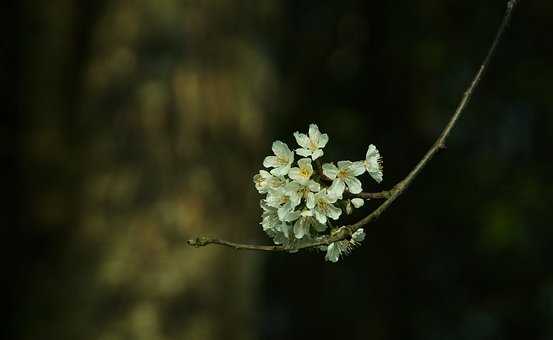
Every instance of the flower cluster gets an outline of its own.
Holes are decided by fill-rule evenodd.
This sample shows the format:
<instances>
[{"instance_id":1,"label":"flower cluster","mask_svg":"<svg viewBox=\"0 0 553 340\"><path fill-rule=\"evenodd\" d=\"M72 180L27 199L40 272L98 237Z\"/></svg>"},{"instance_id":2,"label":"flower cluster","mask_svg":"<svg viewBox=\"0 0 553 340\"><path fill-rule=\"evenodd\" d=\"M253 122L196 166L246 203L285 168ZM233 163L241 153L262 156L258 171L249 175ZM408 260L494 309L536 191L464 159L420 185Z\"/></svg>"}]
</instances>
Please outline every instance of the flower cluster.
<instances>
[{"instance_id":1,"label":"flower cluster","mask_svg":"<svg viewBox=\"0 0 553 340\"><path fill-rule=\"evenodd\" d=\"M273 240L275 244L284 245L291 249L321 239L336 230L335 225L343 213L350 214L354 208L361 208L365 200L345 194L358 194L362 192L362 184L358 177L366 172L379 184L383 177L381 156L375 146L371 144L368 148L365 159L361 161L343 161L322 163L320 159L324 154L323 149L329 141L328 135L320 132L316 124L310 124L308 134L295 132L294 136L299 148L292 150L282 141L276 141L271 145L274 155L268 156L263 160L263 166L268 170L261 170L253 178L256 188L260 194L266 195L260 204L263 211L261 224L264 230ZM364 239L363 229L358 229L349 240L338 241L319 248L326 252L325 260L337 262L340 256L348 253ZM295 155L300 157L294 166Z\"/></svg>"}]
</instances>

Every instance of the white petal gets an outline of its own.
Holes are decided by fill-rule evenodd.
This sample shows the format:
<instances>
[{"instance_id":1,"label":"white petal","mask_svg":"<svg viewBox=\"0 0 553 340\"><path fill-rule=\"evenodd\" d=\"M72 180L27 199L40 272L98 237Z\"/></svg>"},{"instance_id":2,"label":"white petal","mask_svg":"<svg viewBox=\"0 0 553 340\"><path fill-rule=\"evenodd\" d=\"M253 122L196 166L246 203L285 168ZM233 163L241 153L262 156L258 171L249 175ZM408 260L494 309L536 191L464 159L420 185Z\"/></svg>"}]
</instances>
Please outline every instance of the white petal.
<instances>
[{"instance_id":1,"label":"white petal","mask_svg":"<svg viewBox=\"0 0 553 340\"><path fill-rule=\"evenodd\" d=\"M275 167L279 166L278 162L277 161L277 157L275 156L266 156L263 162L264 167L268 168L271 167Z\"/></svg>"},{"instance_id":2,"label":"white petal","mask_svg":"<svg viewBox=\"0 0 553 340\"><path fill-rule=\"evenodd\" d=\"M309 158L302 158L297 161L298 165L301 169L305 169L303 168L310 170L311 174L313 172L313 168L311 163L311 159Z\"/></svg>"},{"instance_id":3,"label":"white petal","mask_svg":"<svg viewBox=\"0 0 553 340\"><path fill-rule=\"evenodd\" d=\"M323 173L326 176L331 179L335 179L338 172L338 169L334 164L330 163L326 163L322 165Z\"/></svg>"},{"instance_id":4,"label":"white petal","mask_svg":"<svg viewBox=\"0 0 553 340\"><path fill-rule=\"evenodd\" d=\"M319 148L324 148L328 142L329 140L329 138L327 134L325 133L320 136L318 143Z\"/></svg>"},{"instance_id":5,"label":"white petal","mask_svg":"<svg viewBox=\"0 0 553 340\"><path fill-rule=\"evenodd\" d=\"M285 216L284 220L287 222L291 222L296 220L301 217L301 212L299 211L291 211Z\"/></svg>"},{"instance_id":6,"label":"white petal","mask_svg":"<svg viewBox=\"0 0 553 340\"><path fill-rule=\"evenodd\" d=\"M317 210L315 210L315 216L318 222L322 224L326 225L327 219L326 215L323 214Z\"/></svg>"},{"instance_id":7,"label":"white petal","mask_svg":"<svg viewBox=\"0 0 553 340\"><path fill-rule=\"evenodd\" d=\"M307 196L306 203L306 207L309 209L313 209L315 205L315 195L313 193L309 193Z\"/></svg>"},{"instance_id":8,"label":"white petal","mask_svg":"<svg viewBox=\"0 0 553 340\"><path fill-rule=\"evenodd\" d=\"M330 205L329 208L328 216L333 219L336 220L339 218L342 212L343 211L339 208L334 206L335 205Z\"/></svg>"},{"instance_id":9,"label":"white petal","mask_svg":"<svg viewBox=\"0 0 553 340\"><path fill-rule=\"evenodd\" d=\"M261 174L257 174L253 176L253 181L255 185L255 186L259 193L263 193L266 192L267 188L267 184L265 180L263 178Z\"/></svg>"},{"instance_id":10,"label":"white petal","mask_svg":"<svg viewBox=\"0 0 553 340\"><path fill-rule=\"evenodd\" d=\"M290 165L286 165L288 166L280 166L275 168L270 171L270 173L276 176L283 176L287 175L290 169Z\"/></svg>"},{"instance_id":11,"label":"white petal","mask_svg":"<svg viewBox=\"0 0 553 340\"><path fill-rule=\"evenodd\" d=\"M345 189L345 184L343 180L337 178L337 179L334 180L328 190L328 194L329 193L337 197L341 198Z\"/></svg>"},{"instance_id":12,"label":"white petal","mask_svg":"<svg viewBox=\"0 0 553 340\"><path fill-rule=\"evenodd\" d=\"M292 225L285 224L287 223L282 223L280 227L281 230L286 238L289 238L289 234L291 226Z\"/></svg>"},{"instance_id":13,"label":"white petal","mask_svg":"<svg viewBox=\"0 0 553 340\"><path fill-rule=\"evenodd\" d=\"M347 168L351 166L352 163L353 162L345 160L347 161L338 161L337 164L339 169Z\"/></svg>"},{"instance_id":14,"label":"white petal","mask_svg":"<svg viewBox=\"0 0 553 340\"><path fill-rule=\"evenodd\" d=\"M335 203L338 199L339 197L341 200L341 197L340 197L333 192L327 190L326 195L326 199L331 203Z\"/></svg>"},{"instance_id":15,"label":"white petal","mask_svg":"<svg viewBox=\"0 0 553 340\"><path fill-rule=\"evenodd\" d=\"M364 204L364 200L360 198L355 198L351 200L351 202L355 208L359 208L363 206Z\"/></svg>"},{"instance_id":16,"label":"white petal","mask_svg":"<svg viewBox=\"0 0 553 340\"><path fill-rule=\"evenodd\" d=\"M296 222L294 226L294 233L296 238L300 239L304 237L304 235L308 233L308 227L310 226L306 225L301 219L297 221Z\"/></svg>"},{"instance_id":17,"label":"white petal","mask_svg":"<svg viewBox=\"0 0 553 340\"><path fill-rule=\"evenodd\" d=\"M297 192L301 189L302 185L296 182L290 182L285 186L284 191L287 195L297 194Z\"/></svg>"},{"instance_id":18,"label":"white petal","mask_svg":"<svg viewBox=\"0 0 553 340\"><path fill-rule=\"evenodd\" d=\"M325 260L335 263L338 262L340 252L338 248L335 244L336 243L332 243L327 247L327 251L325 256Z\"/></svg>"},{"instance_id":19,"label":"white petal","mask_svg":"<svg viewBox=\"0 0 553 340\"><path fill-rule=\"evenodd\" d=\"M350 215L351 214L353 209L352 210L352 205L350 200L347 200L345 210L346 210L346 214Z\"/></svg>"},{"instance_id":20,"label":"white petal","mask_svg":"<svg viewBox=\"0 0 553 340\"><path fill-rule=\"evenodd\" d=\"M297 154L304 157L308 157L311 156L312 152L308 149L304 148L299 148L295 150Z\"/></svg>"},{"instance_id":21,"label":"white petal","mask_svg":"<svg viewBox=\"0 0 553 340\"><path fill-rule=\"evenodd\" d=\"M300 173L300 169L296 167L289 169L288 176L293 180L295 180L299 182L305 181L305 179Z\"/></svg>"},{"instance_id":22,"label":"white petal","mask_svg":"<svg viewBox=\"0 0 553 340\"><path fill-rule=\"evenodd\" d=\"M319 158L324 154L323 150L319 149L315 149L317 150L313 151L312 156L311 156L313 160L315 160Z\"/></svg>"},{"instance_id":23,"label":"white petal","mask_svg":"<svg viewBox=\"0 0 553 340\"><path fill-rule=\"evenodd\" d=\"M364 228L358 228L352 235L352 239L357 242L362 242L365 238L365 233L363 229Z\"/></svg>"},{"instance_id":24,"label":"white petal","mask_svg":"<svg viewBox=\"0 0 553 340\"><path fill-rule=\"evenodd\" d=\"M271 207L276 208L280 207L281 203L281 199L283 194L283 192L279 190L269 190L269 191L265 200L267 205Z\"/></svg>"},{"instance_id":25,"label":"white petal","mask_svg":"<svg viewBox=\"0 0 553 340\"><path fill-rule=\"evenodd\" d=\"M379 183L382 182L383 178L383 174L381 170L379 169L380 170L373 171L369 171L369 175L377 182Z\"/></svg>"},{"instance_id":26,"label":"white petal","mask_svg":"<svg viewBox=\"0 0 553 340\"><path fill-rule=\"evenodd\" d=\"M309 138L305 134L297 132L295 132L294 135L295 138L297 143L303 148L308 148Z\"/></svg>"},{"instance_id":27,"label":"white petal","mask_svg":"<svg viewBox=\"0 0 553 340\"><path fill-rule=\"evenodd\" d=\"M286 204L278 208L278 216L281 221L286 221L287 218L291 210L290 207L291 209L290 205Z\"/></svg>"},{"instance_id":28,"label":"white petal","mask_svg":"<svg viewBox=\"0 0 553 340\"><path fill-rule=\"evenodd\" d=\"M287 184L287 180L286 179L282 177L274 176L267 172L267 175L271 177L267 178L267 184L268 188L275 189L277 189L286 185Z\"/></svg>"},{"instance_id":29,"label":"white petal","mask_svg":"<svg viewBox=\"0 0 553 340\"><path fill-rule=\"evenodd\" d=\"M380 158L380 156L379 152L375 146L376 145L370 144L367 151L366 156L366 160L368 160L372 158Z\"/></svg>"},{"instance_id":30,"label":"white petal","mask_svg":"<svg viewBox=\"0 0 553 340\"><path fill-rule=\"evenodd\" d=\"M301 202L301 196L296 193L294 194L296 195L291 195L290 198L290 205L292 208L292 210L296 208Z\"/></svg>"},{"instance_id":31,"label":"white petal","mask_svg":"<svg viewBox=\"0 0 553 340\"><path fill-rule=\"evenodd\" d=\"M308 180L310 181L306 184L308 186L309 190L313 192L317 192L320 191L320 184L312 180Z\"/></svg>"},{"instance_id":32,"label":"white petal","mask_svg":"<svg viewBox=\"0 0 553 340\"><path fill-rule=\"evenodd\" d=\"M318 141L318 140L320 136L320 132L318 126L315 124L310 124L309 129L309 139L311 139L313 141Z\"/></svg>"},{"instance_id":33,"label":"white petal","mask_svg":"<svg viewBox=\"0 0 553 340\"><path fill-rule=\"evenodd\" d=\"M345 178L345 183L347 184L349 192L353 194L357 194L361 192L362 190L362 186L360 180L355 177L349 177Z\"/></svg>"},{"instance_id":34,"label":"white petal","mask_svg":"<svg viewBox=\"0 0 553 340\"><path fill-rule=\"evenodd\" d=\"M272 149L275 154L276 155L285 156L287 157L290 153L291 152L289 148L286 144L281 141L278 141L278 140L272 143Z\"/></svg>"},{"instance_id":35,"label":"white petal","mask_svg":"<svg viewBox=\"0 0 553 340\"><path fill-rule=\"evenodd\" d=\"M304 210L301 212L301 216L306 217L312 217L313 215L313 211L311 210Z\"/></svg>"},{"instance_id":36,"label":"white petal","mask_svg":"<svg viewBox=\"0 0 553 340\"><path fill-rule=\"evenodd\" d=\"M363 161L356 161L351 164L349 168L352 175L354 176L358 176L364 173L365 171L365 166Z\"/></svg>"}]
</instances>

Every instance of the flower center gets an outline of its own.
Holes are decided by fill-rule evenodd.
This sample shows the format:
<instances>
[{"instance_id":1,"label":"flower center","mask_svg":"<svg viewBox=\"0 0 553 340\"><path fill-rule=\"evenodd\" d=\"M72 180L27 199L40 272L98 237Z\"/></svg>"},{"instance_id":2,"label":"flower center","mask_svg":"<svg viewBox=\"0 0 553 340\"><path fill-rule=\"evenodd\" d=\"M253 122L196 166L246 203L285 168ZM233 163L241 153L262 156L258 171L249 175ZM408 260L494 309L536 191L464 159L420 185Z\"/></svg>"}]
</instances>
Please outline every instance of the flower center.
<instances>
[{"instance_id":1,"label":"flower center","mask_svg":"<svg viewBox=\"0 0 553 340\"><path fill-rule=\"evenodd\" d=\"M319 200L317 203L317 205L320 211L323 211L321 212L326 213L328 210L328 204L327 202L323 200Z\"/></svg>"},{"instance_id":2,"label":"flower center","mask_svg":"<svg viewBox=\"0 0 553 340\"><path fill-rule=\"evenodd\" d=\"M273 187L275 188L280 187L284 184L283 181L275 177L272 178L272 179L268 181L268 184Z\"/></svg>"},{"instance_id":3,"label":"flower center","mask_svg":"<svg viewBox=\"0 0 553 340\"><path fill-rule=\"evenodd\" d=\"M341 169L337 174L338 179L339 178L344 179L347 177L348 177L348 171L345 169Z\"/></svg>"},{"instance_id":4,"label":"flower center","mask_svg":"<svg viewBox=\"0 0 553 340\"><path fill-rule=\"evenodd\" d=\"M308 148L312 151L316 150L318 147L317 143L316 143L312 140L310 139L308 144Z\"/></svg>"},{"instance_id":5,"label":"flower center","mask_svg":"<svg viewBox=\"0 0 553 340\"><path fill-rule=\"evenodd\" d=\"M286 165L288 162L288 158L284 156L277 156L277 162L282 165Z\"/></svg>"}]
</instances>

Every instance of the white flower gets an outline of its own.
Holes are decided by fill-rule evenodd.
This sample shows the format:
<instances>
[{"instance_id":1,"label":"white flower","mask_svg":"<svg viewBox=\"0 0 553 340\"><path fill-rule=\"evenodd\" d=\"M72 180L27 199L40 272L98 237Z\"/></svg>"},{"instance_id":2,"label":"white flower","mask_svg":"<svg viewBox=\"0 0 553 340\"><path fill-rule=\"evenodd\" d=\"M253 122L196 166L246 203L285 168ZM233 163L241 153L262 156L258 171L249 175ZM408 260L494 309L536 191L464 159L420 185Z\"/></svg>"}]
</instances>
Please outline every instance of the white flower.
<instances>
[{"instance_id":1,"label":"white flower","mask_svg":"<svg viewBox=\"0 0 553 340\"><path fill-rule=\"evenodd\" d=\"M254 175L253 179L255 186L259 193L267 193L271 189L276 189L285 185L287 182L285 178L272 175L268 171L264 170L260 170L258 174Z\"/></svg>"},{"instance_id":2,"label":"white flower","mask_svg":"<svg viewBox=\"0 0 553 340\"><path fill-rule=\"evenodd\" d=\"M351 201L352 204L355 208L359 208L363 206L364 204L364 200L360 198L353 198Z\"/></svg>"},{"instance_id":3,"label":"white flower","mask_svg":"<svg viewBox=\"0 0 553 340\"><path fill-rule=\"evenodd\" d=\"M333 242L334 243L329 244L327 248L327 251L325 256L325 260L328 261L335 263L339 261L338 260L340 255L340 250L338 246Z\"/></svg>"},{"instance_id":4,"label":"white flower","mask_svg":"<svg viewBox=\"0 0 553 340\"><path fill-rule=\"evenodd\" d=\"M286 221L289 213L290 213L300 204L301 198L295 191L284 188L279 188L275 190L270 190L267 195L266 201L268 206L275 208L277 208L278 216L281 221Z\"/></svg>"},{"instance_id":5,"label":"white flower","mask_svg":"<svg viewBox=\"0 0 553 340\"><path fill-rule=\"evenodd\" d=\"M365 233L363 229L364 228L358 228L352 235L352 240L356 242L362 242L365 238Z\"/></svg>"},{"instance_id":6,"label":"white flower","mask_svg":"<svg viewBox=\"0 0 553 340\"><path fill-rule=\"evenodd\" d=\"M359 208L364 205L364 200L360 198L354 198L350 200L347 200L346 203L346 212L349 216L351 214L353 210L352 206L356 208Z\"/></svg>"},{"instance_id":7,"label":"white flower","mask_svg":"<svg viewBox=\"0 0 553 340\"><path fill-rule=\"evenodd\" d=\"M329 245L326 249L327 252L325 257L326 261L337 262L340 256L345 255L349 255L354 248L360 243L352 239L351 241L343 240L334 242ZM362 232L362 231L356 236L360 237L359 236ZM364 238L364 233L363 236Z\"/></svg>"},{"instance_id":8,"label":"white flower","mask_svg":"<svg viewBox=\"0 0 553 340\"><path fill-rule=\"evenodd\" d=\"M366 170L373 179L379 183L383 180L383 176L382 159L379 152L372 143L368 148L365 161L363 162Z\"/></svg>"},{"instance_id":9,"label":"white flower","mask_svg":"<svg viewBox=\"0 0 553 340\"><path fill-rule=\"evenodd\" d=\"M284 189L290 196L295 198L299 196L299 200L304 199L305 202L312 201L314 193L320 191L320 184L312 180L307 181L304 185L294 181L287 183Z\"/></svg>"},{"instance_id":10,"label":"white flower","mask_svg":"<svg viewBox=\"0 0 553 340\"><path fill-rule=\"evenodd\" d=\"M324 175L333 180L332 184L328 190L341 199L346 186L350 193L356 194L361 192L362 190L361 182L356 177L365 172L363 162L340 161L337 163L338 167L331 163L325 163L322 167Z\"/></svg>"},{"instance_id":11,"label":"white flower","mask_svg":"<svg viewBox=\"0 0 553 340\"><path fill-rule=\"evenodd\" d=\"M260 223L262 226L264 231L271 230L279 230L280 226L283 222L278 218L277 209L273 207L267 205L265 201L261 200L260 203L262 210L263 208L262 218L262 222Z\"/></svg>"},{"instance_id":12,"label":"white flower","mask_svg":"<svg viewBox=\"0 0 553 340\"><path fill-rule=\"evenodd\" d=\"M330 193L329 194L325 188L317 193L309 197L306 204L307 208L313 210L314 215L319 223L326 225L327 217L337 220L341 214L341 209L333 205L337 200L336 196Z\"/></svg>"},{"instance_id":13,"label":"white flower","mask_svg":"<svg viewBox=\"0 0 553 340\"><path fill-rule=\"evenodd\" d=\"M282 223L278 218L277 209L272 207L268 206L265 201L261 200L260 205L263 210L262 217L262 222L260 223L262 226L264 231L272 230L276 230L278 225Z\"/></svg>"},{"instance_id":14,"label":"white flower","mask_svg":"<svg viewBox=\"0 0 553 340\"><path fill-rule=\"evenodd\" d=\"M287 175L290 169L292 163L294 159L294 152L290 150L288 146L284 143L278 140L272 143L272 150L276 156L267 156L264 160L263 165L268 168L274 168L269 172L276 176L283 176Z\"/></svg>"},{"instance_id":15,"label":"white flower","mask_svg":"<svg viewBox=\"0 0 553 340\"><path fill-rule=\"evenodd\" d=\"M320 157L324 154L322 148L325 147L329 139L327 134L321 134L317 125L313 124L310 124L309 129L309 136L298 132L293 133L295 138L297 142L302 148L296 149L296 153L304 157L309 157L310 155L312 159L315 160Z\"/></svg>"},{"instance_id":16,"label":"white flower","mask_svg":"<svg viewBox=\"0 0 553 340\"><path fill-rule=\"evenodd\" d=\"M303 158L297 161L299 167L295 167L291 168L288 174L291 179L296 181L301 184L307 184L310 180L313 173L313 167L311 163L311 159L307 158Z\"/></svg>"},{"instance_id":17,"label":"white flower","mask_svg":"<svg viewBox=\"0 0 553 340\"><path fill-rule=\"evenodd\" d=\"M293 229L295 237L298 239L302 239L306 235L311 237L310 228L312 227L318 232L324 231L326 229L326 225L320 224L313 215L313 211L305 208L302 212L296 211L288 215L290 218L295 221Z\"/></svg>"},{"instance_id":18,"label":"white flower","mask_svg":"<svg viewBox=\"0 0 553 340\"><path fill-rule=\"evenodd\" d=\"M262 216L262 220L261 224L263 228L263 230L273 237L278 238L279 235L282 235L287 238L289 237L289 230L292 227L283 221L281 221L278 215L277 209L266 204L266 202L262 200L260 204L263 210ZM282 243L281 241L277 243Z\"/></svg>"}]
</instances>

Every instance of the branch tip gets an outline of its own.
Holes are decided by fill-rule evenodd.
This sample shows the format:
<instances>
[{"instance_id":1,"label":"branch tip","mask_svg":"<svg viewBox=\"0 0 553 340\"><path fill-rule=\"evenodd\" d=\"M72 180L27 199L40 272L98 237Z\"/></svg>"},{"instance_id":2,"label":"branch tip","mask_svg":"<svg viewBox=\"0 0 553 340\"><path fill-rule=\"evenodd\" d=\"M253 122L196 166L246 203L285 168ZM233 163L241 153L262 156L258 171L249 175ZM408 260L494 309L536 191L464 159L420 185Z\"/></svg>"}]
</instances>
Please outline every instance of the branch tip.
<instances>
[{"instance_id":1,"label":"branch tip","mask_svg":"<svg viewBox=\"0 0 553 340\"><path fill-rule=\"evenodd\" d=\"M260 245L242 244L235 243L213 238L199 237L186 241L190 246L199 247L214 244L231 247L235 249L241 249L280 252L284 251L289 252L295 252L302 249L313 248L346 239L351 236L353 232L362 227L375 220L403 193L414 179L438 151L446 148L445 141L470 100L474 91L477 87L485 72L495 52L497 46L510 20L513 8L518 4L518 0L509 0L507 4L507 8L497 32L488 52L470 84L464 93L457 107L436 141L405 178L400 181L390 190L377 193L362 193L350 196L367 199L378 198L384 198L384 202L368 215L355 223L340 228L330 235L308 244L295 247L286 247L279 245L264 246ZM319 159L316 163L317 172L322 179L326 179Z\"/></svg>"}]
</instances>

